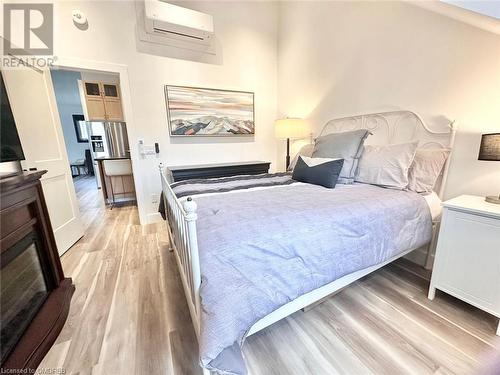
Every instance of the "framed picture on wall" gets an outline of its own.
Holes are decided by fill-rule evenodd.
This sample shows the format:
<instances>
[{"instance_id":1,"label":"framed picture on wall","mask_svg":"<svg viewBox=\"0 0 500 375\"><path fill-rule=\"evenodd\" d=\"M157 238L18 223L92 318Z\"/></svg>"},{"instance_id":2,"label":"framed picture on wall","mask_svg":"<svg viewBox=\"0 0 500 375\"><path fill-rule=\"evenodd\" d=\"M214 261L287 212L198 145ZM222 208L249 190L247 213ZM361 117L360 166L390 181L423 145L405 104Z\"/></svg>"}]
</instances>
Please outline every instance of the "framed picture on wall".
<instances>
[{"instance_id":1,"label":"framed picture on wall","mask_svg":"<svg viewBox=\"0 0 500 375\"><path fill-rule=\"evenodd\" d=\"M80 143L88 143L88 138L87 129L84 117L84 115L77 114L73 114L72 116L76 134L77 142Z\"/></svg>"},{"instance_id":2,"label":"framed picture on wall","mask_svg":"<svg viewBox=\"0 0 500 375\"><path fill-rule=\"evenodd\" d=\"M166 85L165 91L168 121L171 136L234 136L251 135L255 134L254 109L254 92L248 92Z\"/></svg>"}]
</instances>

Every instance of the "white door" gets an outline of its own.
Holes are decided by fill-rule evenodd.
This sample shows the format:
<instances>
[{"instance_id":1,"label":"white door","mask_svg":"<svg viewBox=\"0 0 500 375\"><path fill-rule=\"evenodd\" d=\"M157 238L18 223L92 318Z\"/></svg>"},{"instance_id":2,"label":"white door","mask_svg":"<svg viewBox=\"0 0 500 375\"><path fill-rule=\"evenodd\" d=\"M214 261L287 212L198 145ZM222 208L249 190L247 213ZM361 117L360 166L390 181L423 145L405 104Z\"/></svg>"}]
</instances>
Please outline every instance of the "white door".
<instances>
[{"instance_id":1,"label":"white door","mask_svg":"<svg viewBox=\"0 0 500 375\"><path fill-rule=\"evenodd\" d=\"M83 236L83 226L80 219L80 215L67 155L53 88L49 70L38 71L28 68L11 70L2 70L7 92L26 160L23 164L24 168L35 168L48 171L41 180L47 206L59 253L63 255L77 240Z\"/></svg>"}]
</instances>

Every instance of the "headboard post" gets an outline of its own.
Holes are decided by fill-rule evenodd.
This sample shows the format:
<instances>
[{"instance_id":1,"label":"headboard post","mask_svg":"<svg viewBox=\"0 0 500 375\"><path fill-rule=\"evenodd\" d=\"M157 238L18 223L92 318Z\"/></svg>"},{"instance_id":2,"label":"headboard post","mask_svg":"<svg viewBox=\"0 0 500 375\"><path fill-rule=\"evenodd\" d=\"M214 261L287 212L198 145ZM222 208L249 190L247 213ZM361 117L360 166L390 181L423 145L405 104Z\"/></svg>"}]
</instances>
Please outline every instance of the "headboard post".
<instances>
[{"instance_id":1,"label":"headboard post","mask_svg":"<svg viewBox=\"0 0 500 375\"><path fill-rule=\"evenodd\" d=\"M445 188L448 177L449 168L453 151L457 127L455 123L455 119L449 124L450 130L450 140L449 145L450 153L447 159L442 172L442 179L440 185L439 190L437 193L440 199L443 199L444 195Z\"/></svg>"}]
</instances>

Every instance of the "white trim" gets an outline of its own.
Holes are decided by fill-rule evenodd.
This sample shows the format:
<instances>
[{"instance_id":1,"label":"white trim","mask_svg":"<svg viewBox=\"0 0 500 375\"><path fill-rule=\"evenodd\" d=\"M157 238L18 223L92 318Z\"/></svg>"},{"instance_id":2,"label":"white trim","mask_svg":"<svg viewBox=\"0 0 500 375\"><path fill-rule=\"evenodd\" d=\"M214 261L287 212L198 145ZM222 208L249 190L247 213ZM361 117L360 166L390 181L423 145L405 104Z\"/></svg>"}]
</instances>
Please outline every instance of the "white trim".
<instances>
[{"instance_id":1,"label":"white trim","mask_svg":"<svg viewBox=\"0 0 500 375\"><path fill-rule=\"evenodd\" d=\"M138 164L140 159L138 147L138 143L135 140L139 138L135 124L135 120L133 115L130 85L127 65L98 61L66 57L63 56L58 58L54 65L55 68L75 70L90 70L107 72L119 74L121 97L122 106L125 120L127 124L127 131L129 140L131 161L135 188L139 215L139 220L142 225L149 223L146 213L146 209L147 203L144 198L144 189L142 181L138 172L140 169Z\"/></svg>"},{"instance_id":2,"label":"white trim","mask_svg":"<svg viewBox=\"0 0 500 375\"><path fill-rule=\"evenodd\" d=\"M159 212L153 212L155 213L150 213L146 215L146 219L145 224L149 224L153 223L160 222L163 220Z\"/></svg>"}]
</instances>

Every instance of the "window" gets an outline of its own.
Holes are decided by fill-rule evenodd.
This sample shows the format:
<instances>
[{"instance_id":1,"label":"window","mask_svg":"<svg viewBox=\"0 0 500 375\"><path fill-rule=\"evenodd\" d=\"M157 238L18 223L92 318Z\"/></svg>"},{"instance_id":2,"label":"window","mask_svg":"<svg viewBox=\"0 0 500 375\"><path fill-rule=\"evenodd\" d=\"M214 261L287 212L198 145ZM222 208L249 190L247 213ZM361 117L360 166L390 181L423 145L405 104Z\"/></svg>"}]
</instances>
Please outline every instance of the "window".
<instances>
[{"instance_id":1,"label":"window","mask_svg":"<svg viewBox=\"0 0 500 375\"><path fill-rule=\"evenodd\" d=\"M108 84L103 84L104 91L104 95L108 97L118 97L117 87L116 85Z\"/></svg>"},{"instance_id":2,"label":"window","mask_svg":"<svg viewBox=\"0 0 500 375\"><path fill-rule=\"evenodd\" d=\"M98 83L86 82L85 83L85 87L87 96L88 95L95 96L99 96L101 95Z\"/></svg>"},{"instance_id":3,"label":"window","mask_svg":"<svg viewBox=\"0 0 500 375\"><path fill-rule=\"evenodd\" d=\"M88 136L86 123L83 115L74 114L73 116L72 114L77 140L77 142L82 143L87 143L88 141Z\"/></svg>"}]
</instances>

